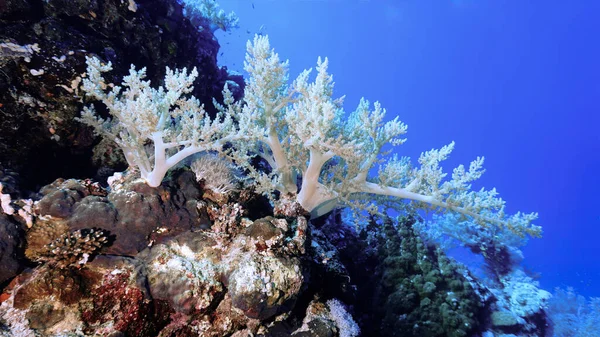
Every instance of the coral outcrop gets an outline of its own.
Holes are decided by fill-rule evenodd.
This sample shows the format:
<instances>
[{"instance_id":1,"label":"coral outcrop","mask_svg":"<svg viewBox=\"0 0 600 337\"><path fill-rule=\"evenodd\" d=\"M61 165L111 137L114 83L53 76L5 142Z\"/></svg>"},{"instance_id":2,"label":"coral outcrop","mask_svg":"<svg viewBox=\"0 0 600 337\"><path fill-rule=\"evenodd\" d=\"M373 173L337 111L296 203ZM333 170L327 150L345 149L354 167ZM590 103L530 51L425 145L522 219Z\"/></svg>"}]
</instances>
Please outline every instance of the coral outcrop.
<instances>
[{"instance_id":1,"label":"coral outcrop","mask_svg":"<svg viewBox=\"0 0 600 337\"><path fill-rule=\"evenodd\" d=\"M177 189L178 193L170 193L172 184L196 182L191 171L181 170L174 173L163 187L152 190L131 175L113 179L109 190L97 189L85 181L78 180L58 181L42 189L43 198L36 205L35 221L28 231L26 256L38 265L26 270L11 281L0 298L0 321L9 332L26 336L40 334L51 336L69 334L81 335L172 336L218 336L269 331L268 322L277 318L284 319L295 306L301 295L306 276L302 255L305 251L308 222L304 219L288 220L281 218L268 217L252 220L244 216L255 212L247 212L243 203L234 208L200 199L202 192L199 187ZM201 226L199 207L215 207L220 219L208 220L208 226ZM139 227L126 225L133 218ZM127 227L127 231L114 229L119 226Z\"/></svg>"}]
</instances>

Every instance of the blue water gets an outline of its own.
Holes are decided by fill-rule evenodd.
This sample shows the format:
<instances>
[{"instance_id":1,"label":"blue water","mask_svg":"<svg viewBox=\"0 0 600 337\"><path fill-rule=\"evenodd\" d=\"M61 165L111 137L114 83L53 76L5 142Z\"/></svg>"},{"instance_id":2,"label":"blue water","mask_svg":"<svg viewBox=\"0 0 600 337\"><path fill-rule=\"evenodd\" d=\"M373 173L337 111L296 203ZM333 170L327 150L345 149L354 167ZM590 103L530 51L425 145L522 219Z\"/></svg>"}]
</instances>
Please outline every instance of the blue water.
<instances>
[{"instance_id":1,"label":"blue water","mask_svg":"<svg viewBox=\"0 0 600 337\"><path fill-rule=\"evenodd\" d=\"M584 296L600 296L600 1L521 1L451 0L361 1L234 1L220 0L221 7L227 11L233 10L240 18L240 27L230 33L217 32L222 48L219 63L242 72L245 42L256 33L268 34L272 45L283 59L289 59L292 78L305 68L314 67L318 56L329 56L330 72L334 75L337 96L346 95L345 111L353 111L361 96L382 102L390 118L397 115L409 126L408 141L397 149L402 154L417 158L420 152L456 141L456 150L445 166L447 171L461 163L467 164L477 156L485 155L487 171L478 186L496 187L508 204L508 211L540 212L538 224L544 227L543 239L532 239L524 250L527 269L541 273L541 286L546 289L570 286Z\"/></svg>"}]
</instances>

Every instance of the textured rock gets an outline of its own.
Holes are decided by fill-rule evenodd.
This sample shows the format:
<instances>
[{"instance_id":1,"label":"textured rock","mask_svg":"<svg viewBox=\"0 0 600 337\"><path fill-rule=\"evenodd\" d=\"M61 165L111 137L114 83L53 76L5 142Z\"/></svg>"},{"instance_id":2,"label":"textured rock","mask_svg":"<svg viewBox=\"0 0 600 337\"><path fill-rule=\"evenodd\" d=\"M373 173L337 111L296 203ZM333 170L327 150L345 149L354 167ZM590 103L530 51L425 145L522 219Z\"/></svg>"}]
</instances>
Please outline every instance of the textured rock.
<instances>
[{"instance_id":1,"label":"textured rock","mask_svg":"<svg viewBox=\"0 0 600 337\"><path fill-rule=\"evenodd\" d=\"M520 268L514 268L510 273L500 278L501 286L491 289L495 297L494 310L492 314L492 328L495 332L500 333L523 335L545 336L550 329L551 324L546 312L548 305L548 301L552 296L550 293L539 288L539 284L529 276Z\"/></svg>"},{"instance_id":2,"label":"textured rock","mask_svg":"<svg viewBox=\"0 0 600 337\"><path fill-rule=\"evenodd\" d=\"M0 321L11 333L19 335L64 335L73 334L118 336L245 336L267 330L265 324L274 321L284 322L295 307L302 293L307 275L302 256L306 253L309 223L302 217L292 220L269 216L253 221L242 216L247 214L244 204L215 204L201 199L202 191L191 171L175 169L159 188L150 188L132 173L113 181L107 190L83 180L58 180L42 189L43 199L37 204L35 221L27 234L27 257L40 265L21 274L12 281L0 298ZM308 323L315 331L338 331L331 319L316 320ZM216 207L212 227L207 213L200 210L207 205ZM247 192L239 201L254 199ZM124 254L132 257L120 257L105 254Z\"/></svg>"},{"instance_id":3,"label":"textured rock","mask_svg":"<svg viewBox=\"0 0 600 337\"><path fill-rule=\"evenodd\" d=\"M302 326L290 334L291 336L298 337L330 337L339 336L335 322L331 319L326 305L316 301L312 301L309 305L306 311ZM266 334L266 336L270 336L272 334Z\"/></svg>"},{"instance_id":4,"label":"textured rock","mask_svg":"<svg viewBox=\"0 0 600 337\"><path fill-rule=\"evenodd\" d=\"M50 220L38 220L33 230L43 234L31 236L39 239L32 240L36 248L50 243L50 236L55 239L64 233L94 228L104 231L110 239L110 243L101 253L133 256L153 243L160 243L165 239L204 225L209 220L200 214L198 205L200 201L201 192L192 172L182 171L175 173L158 188L151 188L132 174L128 175L121 183L109 192L88 181L71 179L65 180L60 179L42 188L41 193L45 196L36 204L36 213L43 218L50 216ZM63 227L58 233L50 235L60 222Z\"/></svg>"},{"instance_id":5,"label":"textured rock","mask_svg":"<svg viewBox=\"0 0 600 337\"><path fill-rule=\"evenodd\" d=\"M219 251L215 250L216 242L202 233L187 233L165 244L156 245L146 254L139 255L146 261L148 273L148 279L151 292L154 298L168 302L176 311L186 314L202 314L215 307L224 295L225 289L220 281L219 258Z\"/></svg>"},{"instance_id":6,"label":"textured rock","mask_svg":"<svg viewBox=\"0 0 600 337\"><path fill-rule=\"evenodd\" d=\"M109 273L104 273L101 280L89 293L90 299L82 313L82 319L86 324L86 330L94 335L110 335L116 333L121 333L127 336L154 336L168 321L169 311L163 311L157 302L153 302L144 286L145 278L140 280L140 275L137 275L132 265L124 268L115 269Z\"/></svg>"},{"instance_id":7,"label":"textured rock","mask_svg":"<svg viewBox=\"0 0 600 337\"><path fill-rule=\"evenodd\" d=\"M66 180L62 179L57 179L52 183L43 187L40 192L44 197L36 204L36 209L39 215L44 216L51 216L57 218L66 218L72 215L75 204L77 203L87 196L91 194L89 188L81 181L74 179L70 179Z\"/></svg>"},{"instance_id":8,"label":"textured rock","mask_svg":"<svg viewBox=\"0 0 600 337\"><path fill-rule=\"evenodd\" d=\"M252 255L240 259L228 275L226 284L234 306L243 311L247 317L263 320L284 311L285 305L292 306L302 286L303 278L299 267L295 261L290 259Z\"/></svg>"},{"instance_id":9,"label":"textured rock","mask_svg":"<svg viewBox=\"0 0 600 337\"><path fill-rule=\"evenodd\" d=\"M170 309L151 299L145 286L146 282L142 266L133 259L100 256L80 269L57 269L41 266L23 273L13 280L3 295L5 299L0 306L0 319L15 336L28 336L39 335L49 336L58 335L80 335L84 332L86 336L101 335L106 336L120 333L131 336L156 336L159 330L169 322Z\"/></svg>"},{"instance_id":10,"label":"textured rock","mask_svg":"<svg viewBox=\"0 0 600 337\"><path fill-rule=\"evenodd\" d=\"M263 320L292 308L299 294L304 279L299 259L284 254L285 238L281 229L272 225L272 221L281 223L286 221L269 218L258 220L248 225L245 231L248 235L240 233L230 241L224 236L212 236L202 233L184 233L169 241L155 246L139 255L147 264L149 285L152 294L155 298L165 300L178 311L186 314L203 313L216 306L223 297L226 290L232 306L239 310L248 318ZM288 227L287 223L281 227Z\"/></svg>"},{"instance_id":11,"label":"textured rock","mask_svg":"<svg viewBox=\"0 0 600 337\"><path fill-rule=\"evenodd\" d=\"M281 337L285 336L302 337L356 337L360 332L356 324L347 312L340 313L338 307L339 301L335 300L329 300L326 304L314 299L309 303L299 327L295 328L291 328L288 324L277 322L271 325L263 332L259 333L259 337ZM333 309L331 303L334 303Z\"/></svg>"}]
</instances>

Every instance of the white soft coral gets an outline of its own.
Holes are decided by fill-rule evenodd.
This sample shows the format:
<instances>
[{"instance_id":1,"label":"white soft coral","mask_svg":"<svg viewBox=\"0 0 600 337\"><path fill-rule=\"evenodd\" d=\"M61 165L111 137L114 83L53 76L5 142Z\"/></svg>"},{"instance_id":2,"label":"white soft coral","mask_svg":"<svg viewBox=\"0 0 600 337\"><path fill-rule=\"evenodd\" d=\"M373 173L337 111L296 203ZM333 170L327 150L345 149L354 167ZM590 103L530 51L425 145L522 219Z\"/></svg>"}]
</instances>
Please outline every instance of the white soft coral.
<instances>
[{"instance_id":1,"label":"white soft coral","mask_svg":"<svg viewBox=\"0 0 600 337\"><path fill-rule=\"evenodd\" d=\"M128 75L123 78L122 87L105 83L102 73L112 70L110 63L104 65L98 58L87 58L87 77L83 79L82 88L87 95L103 102L107 107L112 118L105 120L98 116L92 106L84 108L80 121L93 127L96 133L113 140L122 149L129 166L139 169L142 178L152 187L159 186L167 171L188 156L201 151L220 151L227 139L226 135L233 127L231 118L220 115L213 120L204 110L198 99L189 95L193 89L193 81L198 75L195 68L188 74L186 69L173 71L167 67L163 86L157 89L150 87L150 81L145 81L145 67L138 71L132 66Z\"/></svg>"},{"instance_id":2,"label":"white soft coral","mask_svg":"<svg viewBox=\"0 0 600 337\"><path fill-rule=\"evenodd\" d=\"M373 210L371 202L391 197L414 202L417 207L435 207L442 210L450 210L472 218L478 223L504 226L521 234L540 235L541 228L530 224L537 216L536 213L507 216L504 211L504 201L498 197L495 189L472 191L470 183L483 175L483 158L478 158L470 164L469 171L462 166L455 168L451 179L447 179L439 164L448 157L454 147L454 143L422 154L419 159L420 166L413 167L408 158L387 157L382 149L386 144L399 145L406 140L402 138L408 127L397 119L385 121L386 112L377 101L371 110L370 103L362 98L356 110L346 120L342 106L342 99L333 99L333 79L327 72L328 60L317 60L317 76L313 82L308 82L310 71L302 72L292 85L288 85L288 62L280 62L278 55L271 48L267 36L256 36L252 43L248 42L245 69L250 75L245 91L244 104L231 104L221 109L230 111L239 124L237 139L229 156L239 165L248 170L259 186L258 190L267 193L277 190L282 193L295 195L297 202L313 216L320 216L341 205L351 205ZM271 166L268 174L256 170L250 163L250 156L260 156ZM377 177L369 177L369 172L378 165L379 171ZM297 176L301 176L302 181L299 191L297 187ZM371 200L365 201L364 194L372 195Z\"/></svg>"},{"instance_id":3,"label":"white soft coral","mask_svg":"<svg viewBox=\"0 0 600 337\"><path fill-rule=\"evenodd\" d=\"M88 77L82 83L87 94L100 100L106 105L113 119L104 121L90 108L86 108L80 120L94 127L97 132L114 140L123 150L130 165L139 168L142 177L152 186L158 186L168 170L184 158L200 151L216 151L229 156L255 183L257 192L272 195L275 190L287 198L292 197L315 218L343 204L374 212L377 201L402 200L410 201L417 207L457 212L483 225L492 224L503 226L519 234L541 235L541 228L531 224L537 213L505 215L504 202L494 189L473 191L470 184L483 174L483 158L478 158L471 163L467 171L462 165L454 169L451 179L447 179L439 164L453 151L454 143L422 153L418 161L419 166L412 166L409 158L389 157L382 147L389 145L401 145L408 127L397 119L386 121L386 110L377 102L372 106L363 98L355 111L345 118L341 99L333 99L333 78L327 73L328 59L317 60L316 79L309 83L310 71L303 71L292 84L288 85L288 62L282 62L270 46L267 36L255 36L254 40L248 43L244 69L249 73L243 101L237 103L226 86L223 92L224 105L214 104L220 113L211 121L196 98L187 96L191 91L196 72L166 70L165 86L154 90L144 78L145 71L132 68L123 83L125 90L115 86L110 92L100 73L110 70L110 64L104 66L98 59L88 59ZM260 157L271 167L259 171L253 163L253 157ZM368 173L377 168L379 173L371 178ZM298 189L299 176L302 184Z\"/></svg>"}]
</instances>

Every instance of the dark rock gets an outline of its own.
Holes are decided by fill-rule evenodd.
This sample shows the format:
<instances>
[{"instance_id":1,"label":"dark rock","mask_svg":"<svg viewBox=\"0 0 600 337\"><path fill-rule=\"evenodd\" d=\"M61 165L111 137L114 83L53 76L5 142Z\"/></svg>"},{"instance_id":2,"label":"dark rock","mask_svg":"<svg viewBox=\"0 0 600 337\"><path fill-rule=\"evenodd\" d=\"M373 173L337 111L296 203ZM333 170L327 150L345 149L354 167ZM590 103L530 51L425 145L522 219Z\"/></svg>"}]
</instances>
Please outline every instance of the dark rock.
<instances>
[{"instance_id":1,"label":"dark rock","mask_svg":"<svg viewBox=\"0 0 600 337\"><path fill-rule=\"evenodd\" d=\"M39 215L46 216L47 215L58 218L68 218L73 214L74 205L90 194L88 188L80 181L73 179L63 180L65 179L58 179L51 184L44 186L39 192L45 196L38 202L36 207Z\"/></svg>"},{"instance_id":2,"label":"dark rock","mask_svg":"<svg viewBox=\"0 0 600 337\"><path fill-rule=\"evenodd\" d=\"M85 56L95 55L107 62L112 62L114 70L108 79L117 84L128 71L130 64L147 68L148 79L157 84L161 83L166 65L172 68L197 67L200 75L195 82L194 95L203 102L209 111L214 112L212 97L222 102L221 91L227 79L239 84L235 95L239 99L245 85L239 76L229 77L226 69L218 67L216 61L219 46L209 29L200 31L183 16L181 7L176 0L157 1L151 0L136 0L137 7L134 11L128 1L66 0L6 0L0 2L0 43L12 43L18 46L28 46L30 53L0 53L2 72L0 84L0 163L20 173L26 188L32 190L59 177L92 177L100 167L116 164L114 160L96 164L91 163L92 149L96 141L90 129L73 119L82 111L81 98L77 86L78 78L85 70Z\"/></svg>"},{"instance_id":3,"label":"dark rock","mask_svg":"<svg viewBox=\"0 0 600 337\"><path fill-rule=\"evenodd\" d=\"M21 226L11 221L8 216L0 212L0 290L3 284L18 274L18 272L22 269L24 237L24 232Z\"/></svg>"}]
</instances>

